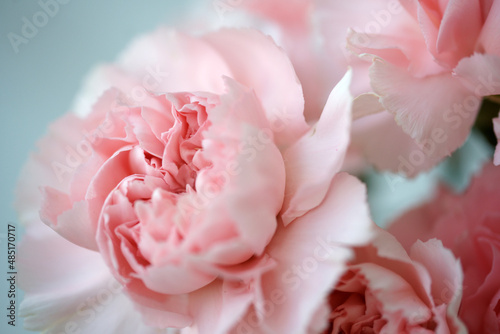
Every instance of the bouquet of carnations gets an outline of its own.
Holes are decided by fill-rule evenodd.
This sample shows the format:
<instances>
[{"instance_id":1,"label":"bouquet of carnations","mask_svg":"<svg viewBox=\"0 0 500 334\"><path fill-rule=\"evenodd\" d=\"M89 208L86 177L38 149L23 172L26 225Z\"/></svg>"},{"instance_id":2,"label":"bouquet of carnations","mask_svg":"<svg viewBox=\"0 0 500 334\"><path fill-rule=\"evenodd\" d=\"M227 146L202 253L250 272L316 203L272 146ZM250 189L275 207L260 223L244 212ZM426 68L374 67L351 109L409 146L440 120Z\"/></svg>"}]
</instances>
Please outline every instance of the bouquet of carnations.
<instances>
[{"instance_id":1,"label":"bouquet of carnations","mask_svg":"<svg viewBox=\"0 0 500 334\"><path fill-rule=\"evenodd\" d=\"M500 127L498 115L500 87L500 0L217 0L210 3L213 16L187 18L182 28L161 27L152 33L136 38L114 63L97 67L88 77L73 109L52 124L20 175L16 204L26 231L19 248L20 285L25 294L20 313L27 329L52 333L195 333L199 334L390 333L500 333L500 166L500 149L493 153ZM411 178L439 169L441 176L432 178L434 191L412 209L379 228L372 217L383 194L379 180L394 193ZM459 153L467 138L485 146L486 157L462 174L462 188L448 181L474 156L474 149ZM369 210L367 192L373 200Z\"/></svg>"}]
</instances>

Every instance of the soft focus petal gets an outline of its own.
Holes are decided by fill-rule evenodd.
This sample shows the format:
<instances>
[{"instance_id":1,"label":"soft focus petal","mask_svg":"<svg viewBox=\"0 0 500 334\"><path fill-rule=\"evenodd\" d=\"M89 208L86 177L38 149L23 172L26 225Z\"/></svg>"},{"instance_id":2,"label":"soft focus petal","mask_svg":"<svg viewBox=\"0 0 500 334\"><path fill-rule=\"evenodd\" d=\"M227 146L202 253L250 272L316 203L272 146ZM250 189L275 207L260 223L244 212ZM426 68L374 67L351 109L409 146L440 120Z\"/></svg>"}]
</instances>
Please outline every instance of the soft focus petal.
<instances>
[{"instance_id":1,"label":"soft focus petal","mask_svg":"<svg viewBox=\"0 0 500 334\"><path fill-rule=\"evenodd\" d=\"M379 103L379 99L377 95L372 93L367 93L357 96L353 101L353 108L352 115L353 121L370 115L379 113L385 110L383 106Z\"/></svg>"},{"instance_id":2,"label":"soft focus petal","mask_svg":"<svg viewBox=\"0 0 500 334\"><path fill-rule=\"evenodd\" d=\"M342 165L349 141L349 131L351 119L351 97L349 93L349 88L351 73L347 72L345 76L332 91L320 119L312 129L284 153L284 158L286 162L287 178L286 196L282 211L282 217L285 225L320 204L328 190L330 182Z\"/></svg>"},{"instance_id":3,"label":"soft focus petal","mask_svg":"<svg viewBox=\"0 0 500 334\"><path fill-rule=\"evenodd\" d=\"M456 260L453 254L450 250L443 247L442 242L436 239L432 239L424 243L419 240L412 245L410 252L410 257L424 266L429 274L432 281L431 292L436 306L443 304L449 305L447 313L447 323L439 325L452 328L457 333L461 332L465 334L466 330L464 324L458 319L458 313L461 302L462 294L463 274L460 262Z\"/></svg>"},{"instance_id":4,"label":"soft focus petal","mask_svg":"<svg viewBox=\"0 0 500 334\"><path fill-rule=\"evenodd\" d=\"M448 155L462 145L466 139L474 122L481 100L467 89L457 80L448 74L436 75L424 78L415 78L398 68L380 60L375 60L370 72L374 91L381 97L380 101L388 111L394 114L396 122L418 143L422 145L433 146L433 150L428 154L429 158L438 160ZM436 134L444 131L444 135L437 136ZM425 95L425 99L420 98Z\"/></svg>"},{"instance_id":5,"label":"soft focus petal","mask_svg":"<svg viewBox=\"0 0 500 334\"><path fill-rule=\"evenodd\" d=\"M486 16L486 20L484 23L479 40L479 47L486 53L495 55L500 56L500 40L498 37L498 28L500 20L500 3L497 1L490 1L490 6L487 5L488 1L483 1L483 11L483 16ZM489 13L484 13L485 10L489 10Z\"/></svg>"},{"instance_id":6,"label":"soft focus petal","mask_svg":"<svg viewBox=\"0 0 500 334\"><path fill-rule=\"evenodd\" d=\"M87 115L90 111L89 107L93 105L102 92L111 87L115 87L124 92L128 101L132 105L144 105L151 106L151 101L146 92L160 93L186 91L208 91L214 93L222 93L224 89L223 76L231 76L231 72L221 55L203 40L166 28L160 28L153 33L139 37L123 52L116 64L97 67L88 77L80 94L75 101L75 112L80 115Z\"/></svg>"},{"instance_id":7,"label":"soft focus petal","mask_svg":"<svg viewBox=\"0 0 500 334\"><path fill-rule=\"evenodd\" d=\"M308 10L312 2L311 0L276 0L272 2L265 0L249 0L243 2L243 5L247 10L252 11L278 22L283 25L295 25L303 23L303 21L307 20L309 12Z\"/></svg>"},{"instance_id":8,"label":"soft focus petal","mask_svg":"<svg viewBox=\"0 0 500 334\"><path fill-rule=\"evenodd\" d=\"M449 65L454 66L463 57L470 55L476 45L478 37L482 27L481 6L479 0L449 0L440 23L436 46L436 52L435 57L439 60L445 60Z\"/></svg>"},{"instance_id":9,"label":"soft focus petal","mask_svg":"<svg viewBox=\"0 0 500 334\"><path fill-rule=\"evenodd\" d=\"M85 301L112 282L112 278L98 253L77 246L66 240L40 222L34 222L27 230L24 238L20 245L18 254L19 284L25 293L25 298L20 307L20 315L25 317L24 323L26 327L32 330L45 330L65 318L73 316ZM115 281L113 285L116 289L121 290ZM46 259L58 259L53 261L46 261Z\"/></svg>"},{"instance_id":10,"label":"soft focus petal","mask_svg":"<svg viewBox=\"0 0 500 334\"><path fill-rule=\"evenodd\" d=\"M347 270L328 298L331 307L330 322L331 333L345 332L356 333L372 332L379 333L462 333L466 332L457 315L460 298L462 272L459 263L448 249L447 251L439 242L418 243L414 247L414 254L410 257L393 235L379 228L375 228L375 238L368 246L356 248L356 257L349 262ZM454 280L446 291L441 291L450 279ZM446 297L434 295L435 290L446 293Z\"/></svg>"},{"instance_id":11,"label":"soft focus petal","mask_svg":"<svg viewBox=\"0 0 500 334\"><path fill-rule=\"evenodd\" d=\"M500 179L499 168L487 163L483 169L481 174L473 180L464 194L457 195L444 188L434 199L402 216L391 225L390 231L394 233L407 245L418 239L425 240L432 238L439 238L445 246L450 248L456 257L460 259L464 274L463 285L463 295L459 313L460 318L465 322L470 332L476 333L497 332L500 325L498 321L498 300L497 296L500 290L499 282L500 272L499 260L500 256L499 227L500 215L498 211L498 200L499 196L497 184ZM440 294L444 291L442 298L450 300L454 298L447 293L453 291L458 296L462 291L456 290L457 282L449 278L438 283L435 287L442 291L434 292ZM447 277L454 276L448 272ZM436 271L444 268L435 268Z\"/></svg>"},{"instance_id":12,"label":"soft focus petal","mask_svg":"<svg viewBox=\"0 0 500 334\"><path fill-rule=\"evenodd\" d=\"M455 75L462 80L465 85L477 96L484 96L500 94L500 55L479 54L477 53L469 57L462 59L454 70Z\"/></svg>"},{"instance_id":13,"label":"soft focus petal","mask_svg":"<svg viewBox=\"0 0 500 334\"><path fill-rule=\"evenodd\" d=\"M410 177L416 176L419 172L427 170L434 166L440 160L429 155L435 150L436 143L432 143L427 147L420 146L407 134L402 129L394 120L394 116L383 109L383 111L366 116L358 119L353 122L352 146L360 149L365 158L379 170L388 170L394 173ZM435 130L434 134L435 142L441 143L445 135L444 131ZM389 186L397 183L397 180L391 180ZM380 109L373 107L377 112ZM380 105L378 102L374 105Z\"/></svg>"},{"instance_id":14,"label":"soft focus petal","mask_svg":"<svg viewBox=\"0 0 500 334\"><path fill-rule=\"evenodd\" d=\"M30 158L21 171L16 192L15 207L20 213L20 222L25 223L38 220L38 212L42 202L42 193L38 188L41 186L49 186L60 191L69 191L69 182L76 166L83 161L72 160L71 152L67 148L74 148L81 139L80 132L83 128L81 119L71 114L68 114L50 126L47 135L38 143L39 153L32 154Z\"/></svg>"},{"instance_id":15,"label":"soft focus petal","mask_svg":"<svg viewBox=\"0 0 500 334\"><path fill-rule=\"evenodd\" d=\"M266 253L277 262L277 266L263 277L262 283L265 309L251 309L235 329L236 333L249 327L260 333L303 333L308 327L309 323L335 283L345 269L345 261L352 256L349 247L366 244L372 235L372 224L369 218L364 185L350 175L342 173L335 176L321 205L286 226L280 225L276 235Z\"/></svg>"}]
</instances>

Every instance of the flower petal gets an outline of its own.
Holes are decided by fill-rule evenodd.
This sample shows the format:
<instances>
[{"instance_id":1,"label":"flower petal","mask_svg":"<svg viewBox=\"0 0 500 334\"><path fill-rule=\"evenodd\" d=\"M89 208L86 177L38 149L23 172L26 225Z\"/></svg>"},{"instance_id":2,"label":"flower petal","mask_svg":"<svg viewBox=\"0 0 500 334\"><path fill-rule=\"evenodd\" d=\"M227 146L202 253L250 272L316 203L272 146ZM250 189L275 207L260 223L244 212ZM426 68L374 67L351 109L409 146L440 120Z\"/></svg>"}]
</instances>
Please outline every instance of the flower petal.
<instances>
[{"instance_id":1,"label":"flower petal","mask_svg":"<svg viewBox=\"0 0 500 334\"><path fill-rule=\"evenodd\" d=\"M88 115L90 107L105 90L111 87L116 87L124 93L130 105L138 105L154 107L154 102L146 92L158 93L188 91L208 91L214 93L221 93L225 90L222 76L231 76L231 72L222 57L210 45L199 38L192 37L167 28L160 28L153 33L142 36L133 41L121 55L115 65L102 65L98 67L88 76L81 93L75 101L75 112L80 115Z\"/></svg>"},{"instance_id":2,"label":"flower petal","mask_svg":"<svg viewBox=\"0 0 500 334\"><path fill-rule=\"evenodd\" d=\"M402 129L394 120L394 116L385 110L384 111L369 115L356 120L353 124L352 146L361 150L365 158L379 170L388 170L405 176L412 177L422 171L427 170L438 163L440 159L432 159L426 154L427 150L425 150L421 147L407 134ZM398 179L388 180L390 186L397 183ZM427 149L432 150L432 145ZM441 136L445 135L443 130Z\"/></svg>"},{"instance_id":3,"label":"flower petal","mask_svg":"<svg viewBox=\"0 0 500 334\"><path fill-rule=\"evenodd\" d=\"M299 134L303 134L308 129L303 116L304 108L304 102L302 89L292 65L285 52L277 46L271 38L255 30L243 30L225 29L204 36L203 39L215 48L226 62L231 70L233 79L249 88L254 90L260 100L269 120L279 146L286 146L294 142Z\"/></svg>"},{"instance_id":4,"label":"flower petal","mask_svg":"<svg viewBox=\"0 0 500 334\"><path fill-rule=\"evenodd\" d=\"M450 75L445 73L422 78L416 78L409 75L406 71L380 60L375 60L370 70L370 75L374 91L380 96L380 101L388 111L395 115L396 122L418 143L425 146L432 146L433 150L428 150L428 158L438 160L450 154L464 143L474 122L481 100Z\"/></svg>"},{"instance_id":5,"label":"flower petal","mask_svg":"<svg viewBox=\"0 0 500 334\"><path fill-rule=\"evenodd\" d=\"M484 96L500 94L500 55L484 54L479 54L477 53L469 57L462 59L454 70L454 72L471 91L477 96Z\"/></svg>"},{"instance_id":6,"label":"flower petal","mask_svg":"<svg viewBox=\"0 0 500 334\"><path fill-rule=\"evenodd\" d=\"M482 28L481 34L479 38L479 47L483 49L485 53L489 54L500 55L500 40L498 37L498 30L500 15L500 3L497 1L491 1L490 9L486 4L482 4L484 5L483 11L489 10L489 13L483 12L483 16L487 16Z\"/></svg>"},{"instance_id":7,"label":"flower petal","mask_svg":"<svg viewBox=\"0 0 500 334\"><path fill-rule=\"evenodd\" d=\"M277 266L263 276L262 284L264 303L264 308L250 309L235 329L242 331L244 327L261 326L263 332L280 333L304 333L330 291L345 269L345 263L352 255L349 247L366 244L372 236L372 224L369 217L364 184L344 172L335 176L322 204L286 226L279 225L277 233L267 250L267 254L276 261Z\"/></svg>"},{"instance_id":8,"label":"flower petal","mask_svg":"<svg viewBox=\"0 0 500 334\"><path fill-rule=\"evenodd\" d=\"M456 330L457 333L466 332L465 326L458 317L458 313L461 302L462 295L463 273L460 263L449 249L444 248L442 242L436 239L432 239L424 243L419 240L412 245L410 252L410 257L423 265L430 276L432 283L430 292L434 300L435 305L439 306L443 304L448 305L446 314L447 322L439 325L441 326L450 327Z\"/></svg>"},{"instance_id":9,"label":"flower petal","mask_svg":"<svg viewBox=\"0 0 500 334\"><path fill-rule=\"evenodd\" d=\"M25 297L20 307L20 316L25 317L24 323L25 327L31 330L44 330L76 313L80 305L112 281L112 277L98 253L75 245L68 241L37 220L31 224L19 246L18 260L19 278L19 286L25 291ZM47 261L47 259L57 259L57 261Z\"/></svg>"},{"instance_id":10,"label":"flower petal","mask_svg":"<svg viewBox=\"0 0 500 334\"><path fill-rule=\"evenodd\" d=\"M286 162L287 178L285 201L282 210L282 218L285 226L293 220L319 205L328 191L332 179L342 166L349 140L349 131L351 119L351 106L352 100L349 90L351 72L347 72L344 77L332 91L320 119L312 129L284 153L284 158Z\"/></svg>"}]
</instances>

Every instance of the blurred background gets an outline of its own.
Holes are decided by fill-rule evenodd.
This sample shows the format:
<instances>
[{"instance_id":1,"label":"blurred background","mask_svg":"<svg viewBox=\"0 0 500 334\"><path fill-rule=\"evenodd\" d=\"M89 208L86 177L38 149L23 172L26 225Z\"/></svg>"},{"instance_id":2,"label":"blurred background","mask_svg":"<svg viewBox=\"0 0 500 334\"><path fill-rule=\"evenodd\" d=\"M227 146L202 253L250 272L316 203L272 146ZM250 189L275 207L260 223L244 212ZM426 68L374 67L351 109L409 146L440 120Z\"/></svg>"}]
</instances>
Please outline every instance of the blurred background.
<instances>
[{"instance_id":1,"label":"blurred background","mask_svg":"<svg viewBox=\"0 0 500 334\"><path fill-rule=\"evenodd\" d=\"M181 24L188 11L196 10L194 0L175 1L171 0L126 1L110 0L105 1L93 0L1 0L0 5L0 139L1 147L0 186L0 333L32 333L22 329L22 319L17 316L16 327L7 325L8 288L7 275L7 224L14 224L18 233L17 243L21 236L15 212L12 207L13 192L20 169L35 146L36 141L44 134L49 124L68 110L86 74L97 63L113 61L133 37L152 30L162 24L174 25ZM18 308L22 297L21 292L18 288L16 307Z\"/></svg>"}]
</instances>

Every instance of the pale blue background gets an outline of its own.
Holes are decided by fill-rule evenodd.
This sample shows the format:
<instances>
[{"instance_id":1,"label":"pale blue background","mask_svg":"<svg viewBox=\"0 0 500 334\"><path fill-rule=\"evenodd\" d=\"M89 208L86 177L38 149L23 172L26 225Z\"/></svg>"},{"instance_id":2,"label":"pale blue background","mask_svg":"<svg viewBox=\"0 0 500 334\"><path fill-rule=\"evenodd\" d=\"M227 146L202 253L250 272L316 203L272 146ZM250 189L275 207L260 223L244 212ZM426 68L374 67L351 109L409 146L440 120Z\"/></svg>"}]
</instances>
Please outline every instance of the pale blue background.
<instances>
[{"instance_id":1,"label":"pale blue background","mask_svg":"<svg viewBox=\"0 0 500 334\"><path fill-rule=\"evenodd\" d=\"M34 14L41 10L38 1L18 0L0 0L0 141L1 145L0 186L0 333L34 333L21 330L21 318L17 318L17 325L15 329L6 324L7 290L5 273L7 269L6 249L7 245L5 240L8 223L17 223L16 214L12 208L12 194L19 171L27 157L30 150L34 149L35 143L44 133L49 123L64 113L70 106L84 76L95 63L112 61L135 35L152 30L162 23L179 24L197 2L193 0L172 1L160 0L139 1L99 0L70 0L68 4L60 5L59 12L40 28L38 34L27 43L19 45L19 53L15 53L7 37L10 31L21 35L22 18L26 17L31 21Z\"/></svg>"}]
</instances>

